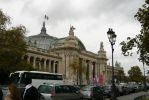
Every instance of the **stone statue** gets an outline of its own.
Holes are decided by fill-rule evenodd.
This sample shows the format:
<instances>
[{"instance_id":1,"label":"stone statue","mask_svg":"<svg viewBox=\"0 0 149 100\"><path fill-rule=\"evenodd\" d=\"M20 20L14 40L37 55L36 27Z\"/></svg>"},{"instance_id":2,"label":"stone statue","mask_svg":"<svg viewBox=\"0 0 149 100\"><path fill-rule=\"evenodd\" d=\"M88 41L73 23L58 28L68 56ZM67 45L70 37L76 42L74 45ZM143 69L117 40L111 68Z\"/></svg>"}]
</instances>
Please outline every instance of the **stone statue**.
<instances>
[{"instance_id":1,"label":"stone statue","mask_svg":"<svg viewBox=\"0 0 149 100\"><path fill-rule=\"evenodd\" d=\"M100 50L104 50L104 46L102 41L100 44Z\"/></svg>"},{"instance_id":2,"label":"stone statue","mask_svg":"<svg viewBox=\"0 0 149 100\"><path fill-rule=\"evenodd\" d=\"M70 26L69 35L73 35L74 37L74 32L75 28L72 26Z\"/></svg>"}]
</instances>

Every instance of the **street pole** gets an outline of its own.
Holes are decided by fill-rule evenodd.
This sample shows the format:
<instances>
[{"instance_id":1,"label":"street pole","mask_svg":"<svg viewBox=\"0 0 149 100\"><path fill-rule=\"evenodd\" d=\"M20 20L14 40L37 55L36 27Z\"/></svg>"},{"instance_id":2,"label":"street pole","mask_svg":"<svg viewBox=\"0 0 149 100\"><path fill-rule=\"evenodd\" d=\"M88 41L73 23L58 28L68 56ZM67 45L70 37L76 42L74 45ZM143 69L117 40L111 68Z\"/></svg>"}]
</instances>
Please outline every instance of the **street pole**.
<instances>
[{"instance_id":1,"label":"street pole","mask_svg":"<svg viewBox=\"0 0 149 100\"><path fill-rule=\"evenodd\" d=\"M113 44L111 42L112 54L112 85L111 89L112 91L112 95L110 99L111 100L117 100L116 95L116 88L114 78L114 69L113 56L114 51Z\"/></svg>"},{"instance_id":2,"label":"street pole","mask_svg":"<svg viewBox=\"0 0 149 100\"><path fill-rule=\"evenodd\" d=\"M111 88L112 94L110 100L117 100L116 95L116 88L114 78L114 69L113 58L113 54L114 50L113 45L115 44L116 40L116 35L114 31L113 33L113 31L110 27L107 33L109 41L111 45L112 53L112 84Z\"/></svg>"}]
</instances>

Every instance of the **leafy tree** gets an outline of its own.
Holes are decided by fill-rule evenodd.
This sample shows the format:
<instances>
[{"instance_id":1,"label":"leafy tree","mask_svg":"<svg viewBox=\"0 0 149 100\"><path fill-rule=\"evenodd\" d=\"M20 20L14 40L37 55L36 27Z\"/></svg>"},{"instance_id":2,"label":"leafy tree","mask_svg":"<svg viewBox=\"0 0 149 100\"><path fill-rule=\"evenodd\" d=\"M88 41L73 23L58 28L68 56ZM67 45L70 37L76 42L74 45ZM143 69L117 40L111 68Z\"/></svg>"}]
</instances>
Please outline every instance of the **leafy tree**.
<instances>
[{"instance_id":1,"label":"leafy tree","mask_svg":"<svg viewBox=\"0 0 149 100\"><path fill-rule=\"evenodd\" d=\"M16 67L13 68L17 68L13 70L23 70L21 69L29 71L34 70L38 70L34 68L33 67L33 66L25 61L22 60L22 61L17 64Z\"/></svg>"},{"instance_id":2,"label":"leafy tree","mask_svg":"<svg viewBox=\"0 0 149 100\"><path fill-rule=\"evenodd\" d=\"M27 48L25 40L24 41L26 29L24 26L20 25L21 26L7 28L7 26L11 23L10 21L10 17L6 15L1 11L3 10L0 10L0 70L3 70L0 74L5 74L5 72L10 72L8 73L18 70L23 70L27 68L29 69L27 70L31 70L33 68L26 67L26 68L22 66L27 66L28 64L24 62L25 63L21 63L23 62L22 56L23 58L23 55L27 52Z\"/></svg>"},{"instance_id":3,"label":"leafy tree","mask_svg":"<svg viewBox=\"0 0 149 100\"><path fill-rule=\"evenodd\" d=\"M131 81L129 77L130 76L125 76L124 78L124 82L126 82L126 83Z\"/></svg>"},{"instance_id":4,"label":"leafy tree","mask_svg":"<svg viewBox=\"0 0 149 100\"><path fill-rule=\"evenodd\" d=\"M9 24L10 24L10 17L5 15L0 9L0 32L1 32L6 29L6 25Z\"/></svg>"},{"instance_id":5,"label":"leafy tree","mask_svg":"<svg viewBox=\"0 0 149 100\"><path fill-rule=\"evenodd\" d=\"M119 73L114 77L116 78L118 83L124 82L125 80L125 75L124 71L121 70L117 72Z\"/></svg>"},{"instance_id":6,"label":"leafy tree","mask_svg":"<svg viewBox=\"0 0 149 100\"><path fill-rule=\"evenodd\" d=\"M135 66L131 67L131 68L128 72L130 80L133 82L138 82L136 83L141 82L142 82L142 77L143 79L142 73L139 67L140 66Z\"/></svg>"},{"instance_id":7,"label":"leafy tree","mask_svg":"<svg viewBox=\"0 0 149 100\"><path fill-rule=\"evenodd\" d=\"M0 67L3 68L3 67L8 70L12 70L14 66L15 66L20 62L22 57L26 52L26 45L24 40L22 39L24 39L23 34L25 32L24 27L20 26L20 27L13 28L6 30L2 32L0 37L1 37L0 41L1 39L0 46L1 46L0 53L0 58L1 64L0 62Z\"/></svg>"},{"instance_id":8,"label":"leafy tree","mask_svg":"<svg viewBox=\"0 0 149 100\"><path fill-rule=\"evenodd\" d=\"M133 38L129 37L128 36L127 41L124 41L120 43L122 45L121 49L123 53L123 55L127 56L130 55L130 56L132 55L131 51L135 46L137 49L137 54L139 54L139 61L141 61L144 65L144 63L148 65L149 65L149 54L148 56L149 50L149 44L148 46L149 42L149 0L146 0L144 5L143 5L141 9L140 7L138 11L135 16L135 17L140 23L142 28L139 34L137 35L135 35L137 36Z\"/></svg>"}]
</instances>

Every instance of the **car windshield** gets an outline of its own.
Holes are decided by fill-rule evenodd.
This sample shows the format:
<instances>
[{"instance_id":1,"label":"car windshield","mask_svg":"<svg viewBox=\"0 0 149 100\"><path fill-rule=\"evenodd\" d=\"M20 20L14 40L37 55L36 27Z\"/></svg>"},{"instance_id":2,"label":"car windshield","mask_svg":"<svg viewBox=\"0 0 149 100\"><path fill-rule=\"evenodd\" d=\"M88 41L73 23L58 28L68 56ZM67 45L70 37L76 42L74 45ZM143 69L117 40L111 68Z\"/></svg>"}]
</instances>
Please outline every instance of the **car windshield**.
<instances>
[{"instance_id":1,"label":"car windshield","mask_svg":"<svg viewBox=\"0 0 149 100\"><path fill-rule=\"evenodd\" d=\"M86 86L81 89L84 91L90 91L91 89L91 87L90 86Z\"/></svg>"},{"instance_id":2,"label":"car windshield","mask_svg":"<svg viewBox=\"0 0 149 100\"><path fill-rule=\"evenodd\" d=\"M42 85L40 87L39 85L38 91L41 93L51 93L52 91L52 86Z\"/></svg>"}]
</instances>

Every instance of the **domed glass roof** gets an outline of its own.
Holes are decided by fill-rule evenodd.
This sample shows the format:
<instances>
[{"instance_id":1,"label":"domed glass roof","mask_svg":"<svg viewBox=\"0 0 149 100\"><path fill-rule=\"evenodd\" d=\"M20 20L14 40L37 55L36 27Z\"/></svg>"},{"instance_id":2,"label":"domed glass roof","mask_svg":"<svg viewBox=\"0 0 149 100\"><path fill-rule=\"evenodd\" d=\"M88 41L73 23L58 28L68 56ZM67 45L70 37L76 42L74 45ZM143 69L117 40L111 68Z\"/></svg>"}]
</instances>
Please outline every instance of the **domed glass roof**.
<instances>
[{"instance_id":1,"label":"domed glass roof","mask_svg":"<svg viewBox=\"0 0 149 100\"><path fill-rule=\"evenodd\" d=\"M52 47L53 43L58 39L55 37L49 36L47 33L46 37L44 34L44 36L40 34L36 35L27 37L29 38L27 39L33 43L37 42L36 43L37 48L41 48L47 50Z\"/></svg>"},{"instance_id":2,"label":"domed glass roof","mask_svg":"<svg viewBox=\"0 0 149 100\"><path fill-rule=\"evenodd\" d=\"M78 42L78 44L81 50L86 50L85 46L84 45L80 39L76 37L76 39Z\"/></svg>"},{"instance_id":3,"label":"domed glass roof","mask_svg":"<svg viewBox=\"0 0 149 100\"><path fill-rule=\"evenodd\" d=\"M43 22L43 26L41 30L40 34L27 37L27 40L31 42L31 43L35 43L37 48L46 49L44 50L49 50L49 47L50 49L53 44L57 39L56 37L51 36L46 33L45 22Z\"/></svg>"}]
</instances>

